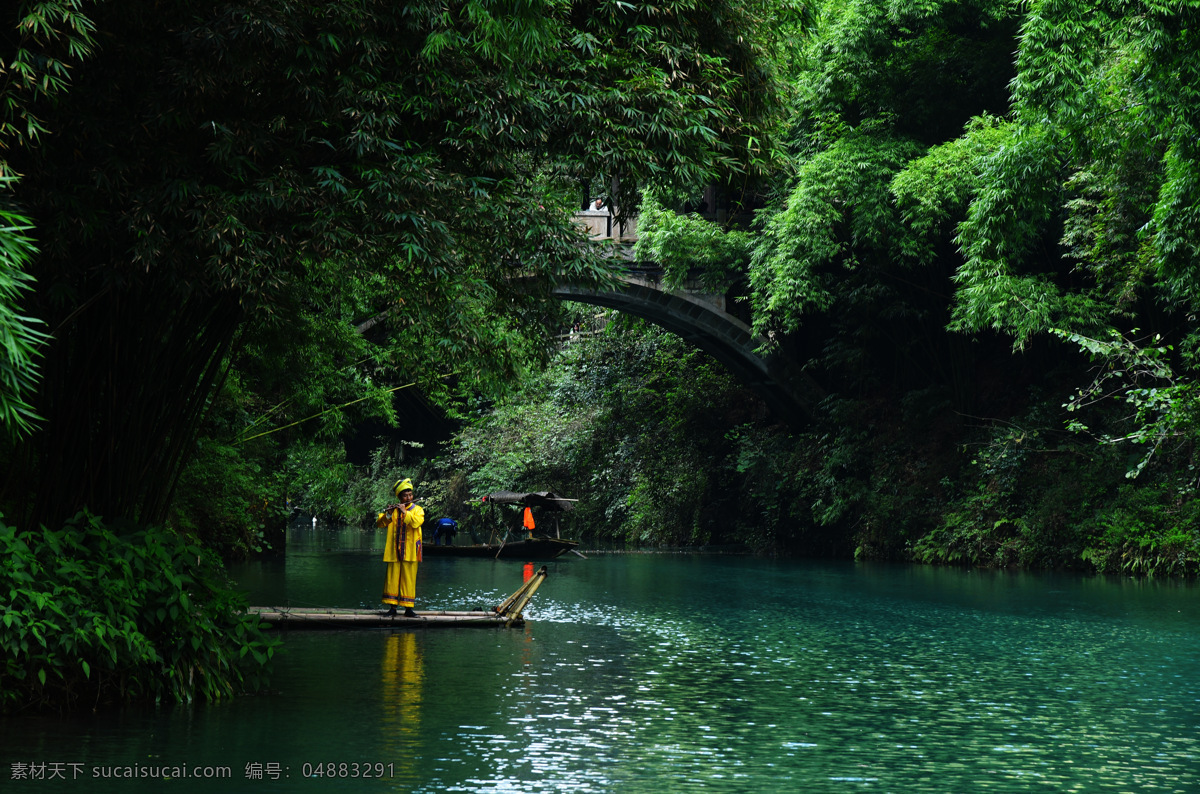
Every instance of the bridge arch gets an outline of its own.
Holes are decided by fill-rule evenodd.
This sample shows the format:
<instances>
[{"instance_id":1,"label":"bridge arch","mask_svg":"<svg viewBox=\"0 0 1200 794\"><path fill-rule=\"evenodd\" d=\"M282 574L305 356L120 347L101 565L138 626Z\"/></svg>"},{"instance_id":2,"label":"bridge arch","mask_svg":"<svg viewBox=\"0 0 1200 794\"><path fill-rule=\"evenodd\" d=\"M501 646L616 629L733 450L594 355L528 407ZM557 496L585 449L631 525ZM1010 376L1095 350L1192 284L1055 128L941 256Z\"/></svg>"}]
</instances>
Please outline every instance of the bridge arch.
<instances>
[{"instance_id":1,"label":"bridge arch","mask_svg":"<svg viewBox=\"0 0 1200 794\"><path fill-rule=\"evenodd\" d=\"M569 284L560 284L550 291L560 299L603 306L643 318L682 338L711 355L729 369L732 374L758 394L778 418L791 424L801 424L811 417L815 405L822 395L820 387L795 363L780 353L760 354L766 340L755 336L747 323L724 311L724 295L664 288L657 274L630 270L622 278L619 286L609 291Z\"/></svg>"}]
</instances>

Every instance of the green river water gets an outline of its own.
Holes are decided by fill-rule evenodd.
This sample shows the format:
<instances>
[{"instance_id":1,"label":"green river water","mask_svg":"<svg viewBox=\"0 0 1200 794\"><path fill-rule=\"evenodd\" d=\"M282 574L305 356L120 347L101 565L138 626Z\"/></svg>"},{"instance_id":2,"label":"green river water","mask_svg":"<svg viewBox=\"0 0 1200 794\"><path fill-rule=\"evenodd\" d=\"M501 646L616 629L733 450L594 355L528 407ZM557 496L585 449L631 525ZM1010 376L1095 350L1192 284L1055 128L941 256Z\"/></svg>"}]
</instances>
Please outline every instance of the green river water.
<instances>
[{"instance_id":1,"label":"green river water","mask_svg":"<svg viewBox=\"0 0 1200 794\"><path fill-rule=\"evenodd\" d=\"M0 791L624 792L1200 792L1200 588L1193 583L868 564L654 553L598 554L548 563L549 577L530 604L524 629L448 628L411 631L292 631L276 664L272 692L225 703L57 718L16 717L0 721ZM293 529L286 558L234 566L230 571L257 604L375 606L382 583L381 537L375 530ZM522 584L522 562L440 558L420 564L417 609L480 608L496 604ZM164 768L175 773L168 781L146 777Z\"/></svg>"}]
</instances>

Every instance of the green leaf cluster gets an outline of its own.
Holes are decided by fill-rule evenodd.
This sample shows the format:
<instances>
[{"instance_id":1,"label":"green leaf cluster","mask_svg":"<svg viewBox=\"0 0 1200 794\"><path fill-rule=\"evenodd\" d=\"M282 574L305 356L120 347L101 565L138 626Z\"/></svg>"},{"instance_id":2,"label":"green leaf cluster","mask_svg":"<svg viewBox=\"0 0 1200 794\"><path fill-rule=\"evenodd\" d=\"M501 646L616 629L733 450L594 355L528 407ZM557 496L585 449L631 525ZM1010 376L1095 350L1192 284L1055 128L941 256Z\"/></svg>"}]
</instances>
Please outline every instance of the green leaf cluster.
<instances>
[{"instance_id":1,"label":"green leaf cluster","mask_svg":"<svg viewBox=\"0 0 1200 794\"><path fill-rule=\"evenodd\" d=\"M1195 50L1195 10L1156 3L1128 2L1086 4L1039 2L1031 5L1021 28L1008 138L984 161L983 181L959 232L964 258L955 305L955 327L968 330L991 326L1011 334L1019 346L1027 344L1032 335L1058 328L1094 336L1147 310L1138 302L1156 295L1191 306L1194 302L1195 170L1196 97L1185 87L1200 67ZM1169 301L1151 311L1170 310Z\"/></svg>"},{"instance_id":2,"label":"green leaf cluster","mask_svg":"<svg viewBox=\"0 0 1200 794\"><path fill-rule=\"evenodd\" d=\"M95 43L95 25L86 12L87 0L41 0L15 3L16 25L0 30L0 109L0 151L16 146L29 145L50 132L39 114L39 105L49 102L69 87L72 68L93 51ZM11 23L11 16L4 21Z\"/></svg>"},{"instance_id":3,"label":"green leaf cluster","mask_svg":"<svg viewBox=\"0 0 1200 794\"><path fill-rule=\"evenodd\" d=\"M733 281L741 277L748 265L753 237L749 232L732 228L726 229L694 213L681 214L664 205L655 191L647 191L643 196L638 219L638 237L633 253L638 261L655 263L663 268L666 282L670 286L685 285L690 278L697 277L704 286L722 291Z\"/></svg>"},{"instance_id":4,"label":"green leaf cluster","mask_svg":"<svg viewBox=\"0 0 1200 794\"><path fill-rule=\"evenodd\" d=\"M793 333L806 313L826 310L834 303L837 286L845 271L885 266L898 254L893 242L899 237L899 216L889 190L890 181L908 159L915 157L921 149L912 141L850 132L802 164L782 209L769 216L756 243L750 273L756 333Z\"/></svg>"},{"instance_id":5,"label":"green leaf cluster","mask_svg":"<svg viewBox=\"0 0 1200 794\"><path fill-rule=\"evenodd\" d=\"M246 615L244 599L228 589L222 567L211 553L167 530L110 527L96 517L82 512L61 528L25 533L0 522L0 588L5 602L0 609L0 709L7 713L29 708L61 710L142 700L177 702L221 699L261 686L279 642L263 637L257 618Z\"/></svg>"},{"instance_id":6,"label":"green leaf cluster","mask_svg":"<svg viewBox=\"0 0 1200 794\"><path fill-rule=\"evenodd\" d=\"M1005 112L1018 10L1015 2L974 2L883 3L821 2L794 66L790 139L794 169L780 174L775 197L760 216L762 232L755 243L750 270L755 331L772 336L796 332L805 317L845 311L914 278L924 289L948 292L941 280L961 261L950 241L978 186L979 159L993 150L998 116ZM901 311L927 311L918 304ZM902 299L892 296L893 314Z\"/></svg>"},{"instance_id":7,"label":"green leaf cluster","mask_svg":"<svg viewBox=\"0 0 1200 794\"><path fill-rule=\"evenodd\" d=\"M969 375L977 365L1082 368L1081 359L1054 341L1066 340L1090 357L1098 351L1085 340L1130 339L1139 327L1158 340L1138 352L1117 344L1096 360L1103 374L1071 406L1077 413L1102 394L1121 395L1135 409L1127 422L1096 436L1100 441L1179 445L1194 437L1195 264L1197 251L1196 100L1192 79L1200 68L1195 46L1197 11L1185 5L1150 2L1043 2L822 3L791 66L794 99L790 138L794 169L777 183L776 194L761 217L749 272L755 331L804 352L819 379L836 392L857 397L871 390L949 385L955 409L971 415L989 401ZM1169 374L1151 379L1129 359L1158 356ZM1008 339L1016 353L1006 363L992 346L995 339Z\"/></svg>"},{"instance_id":8,"label":"green leaf cluster","mask_svg":"<svg viewBox=\"0 0 1200 794\"><path fill-rule=\"evenodd\" d=\"M34 241L27 235L32 227L30 220L0 205L0 434L12 441L31 432L39 418L31 402L37 385L39 348L48 337L40 328L40 321L20 313L18 307L32 287L32 278L25 269L36 252ZM13 180L0 177L0 187L8 187Z\"/></svg>"},{"instance_id":9,"label":"green leaf cluster","mask_svg":"<svg viewBox=\"0 0 1200 794\"><path fill-rule=\"evenodd\" d=\"M47 340L40 320L23 314L19 308L34 284L27 268L38 251L30 234L33 223L14 206L9 195L17 179L4 158L10 148L31 145L48 132L38 114L38 105L51 101L69 85L71 63L89 54L93 45L94 25L84 13L81 0L52 0L45 2L18 4L16 28L0 28L0 186L5 192L0 210L0 437L12 441L30 433L41 418L31 404L37 383L39 347Z\"/></svg>"},{"instance_id":10,"label":"green leaf cluster","mask_svg":"<svg viewBox=\"0 0 1200 794\"><path fill-rule=\"evenodd\" d=\"M1119 499L1109 508L1096 515L1097 534L1082 551L1080 556L1099 572L1124 575L1164 575L1169 576L1194 575L1200 568L1200 539L1194 530L1200 517L1200 503L1183 495L1163 482L1137 487L1126 485L1121 490Z\"/></svg>"}]
</instances>

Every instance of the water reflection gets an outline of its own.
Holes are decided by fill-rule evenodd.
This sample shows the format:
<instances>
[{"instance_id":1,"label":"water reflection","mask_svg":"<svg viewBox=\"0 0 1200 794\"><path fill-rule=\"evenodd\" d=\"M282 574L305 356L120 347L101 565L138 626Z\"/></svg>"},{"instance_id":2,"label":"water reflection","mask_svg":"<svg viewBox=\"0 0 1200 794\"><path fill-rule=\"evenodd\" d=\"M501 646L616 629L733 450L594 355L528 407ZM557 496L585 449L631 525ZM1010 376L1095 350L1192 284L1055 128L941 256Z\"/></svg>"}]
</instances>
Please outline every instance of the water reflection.
<instances>
[{"instance_id":1,"label":"water reflection","mask_svg":"<svg viewBox=\"0 0 1200 794\"><path fill-rule=\"evenodd\" d=\"M101 718L49 729L42 723L0 724L3 751L18 759L131 761L144 757L203 759L207 763L278 762L295 770L306 760L383 762L396 765L387 780L321 780L321 791L490 792L524 791L657 792L845 792L1200 791L1200 599L1195 585L1139 583L1062 575L669 555L600 556L549 563L550 576L526 612L531 621L521 630L453 629L401 632L300 632L287 636L272 695L166 713L138 722ZM377 597L380 562L361 531L347 540L319 536L289 559L239 570L241 579L267 597L346 606ZM522 584L523 562L448 559L423 562L417 589L423 608L475 608L497 603ZM288 791L287 781L235 780L225 790Z\"/></svg>"},{"instance_id":2,"label":"water reflection","mask_svg":"<svg viewBox=\"0 0 1200 794\"><path fill-rule=\"evenodd\" d=\"M412 632L391 633L384 641L382 656L379 729L383 738L382 749L386 757L395 758L399 775L406 779L416 779L421 731L421 709L424 681L424 664L416 635Z\"/></svg>"}]
</instances>

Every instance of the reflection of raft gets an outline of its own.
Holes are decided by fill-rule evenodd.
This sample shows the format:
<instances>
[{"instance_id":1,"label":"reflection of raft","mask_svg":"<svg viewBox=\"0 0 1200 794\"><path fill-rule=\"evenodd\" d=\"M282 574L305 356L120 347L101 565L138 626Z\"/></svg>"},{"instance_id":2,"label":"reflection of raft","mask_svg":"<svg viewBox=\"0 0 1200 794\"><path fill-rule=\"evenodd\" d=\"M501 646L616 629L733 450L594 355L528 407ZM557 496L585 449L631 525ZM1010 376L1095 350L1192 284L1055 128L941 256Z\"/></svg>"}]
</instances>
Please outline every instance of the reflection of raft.
<instances>
[{"instance_id":1,"label":"reflection of raft","mask_svg":"<svg viewBox=\"0 0 1200 794\"><path fill-rule=\"evenodd\" d=\"M512 627L524 625L523 609L548 575L545 565L514 593L490 611L440 611L418 612L415 617L405 617L402 611L391 617L377 610L358 609L250 607L248 611L259 616L263 622L271 624L271 628L296 629L344 628L397 629L460 626Z\"/></svg>"}]
</instances>

